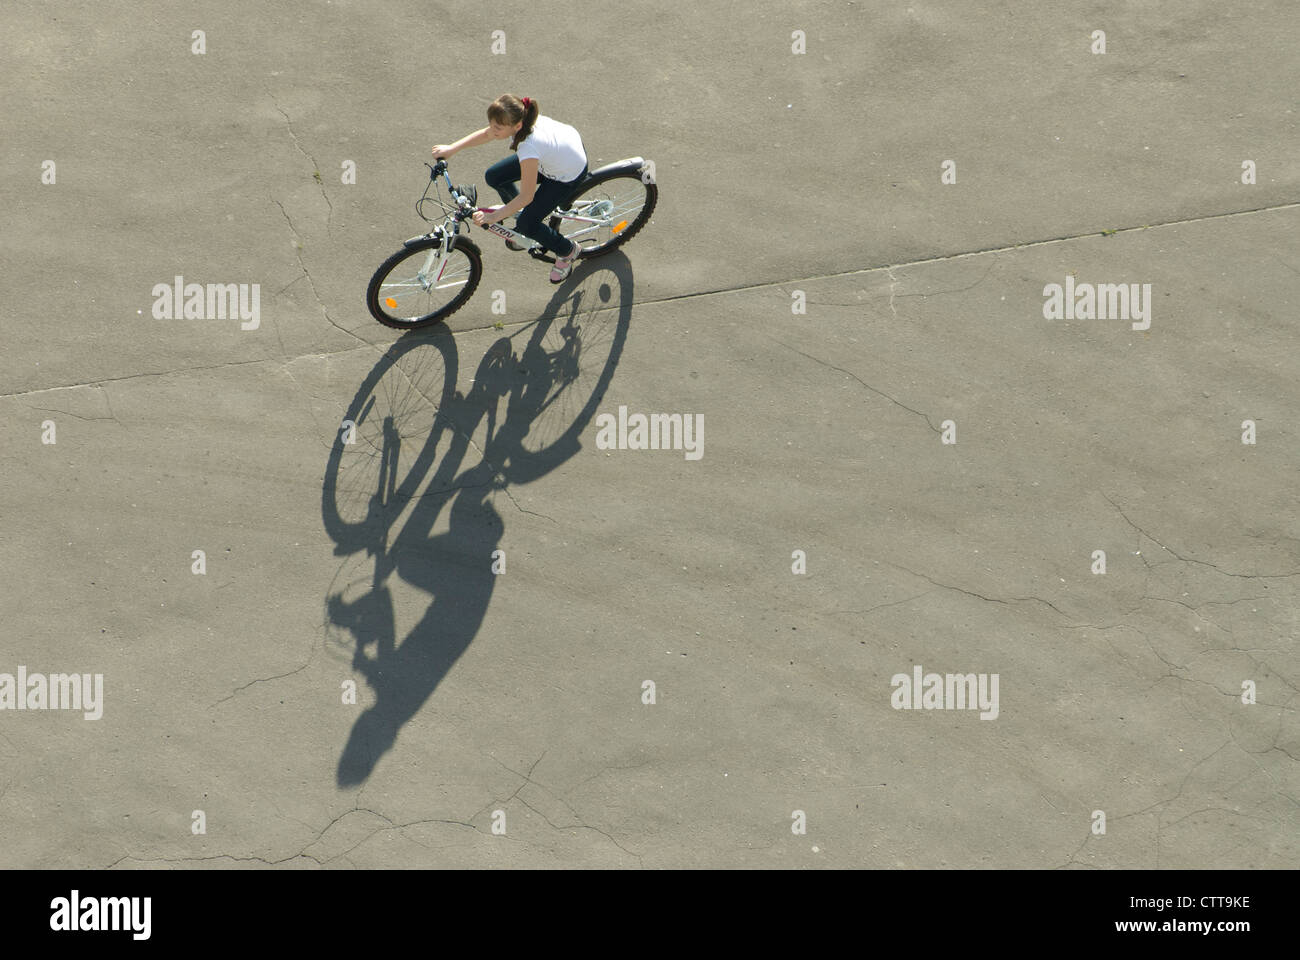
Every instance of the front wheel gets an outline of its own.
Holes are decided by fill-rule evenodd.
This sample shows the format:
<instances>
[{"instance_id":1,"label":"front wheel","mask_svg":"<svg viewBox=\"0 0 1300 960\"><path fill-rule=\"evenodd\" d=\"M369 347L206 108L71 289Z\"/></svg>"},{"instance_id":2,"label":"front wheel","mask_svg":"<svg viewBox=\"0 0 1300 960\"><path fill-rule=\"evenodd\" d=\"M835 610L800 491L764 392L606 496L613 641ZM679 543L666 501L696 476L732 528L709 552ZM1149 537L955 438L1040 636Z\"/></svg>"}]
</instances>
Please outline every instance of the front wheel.
<instances>
[{"instance_id":1,"label":"front wheel","mask_svg":"<svg viewBox=\"0 0 1300 960\"><path fill-rule=\"evenodd\" d=\"M549 225L564 236L581 244L581 258L586 259L605 254L627 242L649 221L657 203L657 184L644 182L637 172L628 170L605 174L583 182L566 207L550 217Z\"/></svg>"},{"instance_id":2,"label":"front wheel","mask_svg":"<svg viewBox=\"0 0 1300 960\"><path fill-rule=\"evenodd\" d=\"M462 306L474 293L482 274L481 254L476 245L466 238L456 237L452 253L441 259L437 255L442 245L441 237L429 237L412 243L385 260L372 277L367 292L367 305L371 313L381 324L402 330L424 327L444 320Z\"/></svg>"}]
</instances>

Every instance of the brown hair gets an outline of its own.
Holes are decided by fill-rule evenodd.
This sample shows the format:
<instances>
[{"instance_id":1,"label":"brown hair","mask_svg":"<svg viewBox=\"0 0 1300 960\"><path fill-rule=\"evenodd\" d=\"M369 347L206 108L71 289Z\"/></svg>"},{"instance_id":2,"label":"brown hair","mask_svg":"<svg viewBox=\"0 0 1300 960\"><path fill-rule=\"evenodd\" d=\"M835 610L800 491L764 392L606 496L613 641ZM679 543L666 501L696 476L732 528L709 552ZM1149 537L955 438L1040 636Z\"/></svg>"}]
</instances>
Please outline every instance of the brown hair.
<instances>
[{"instance_id":1,"label":"brown hair","mask_svg":"<svg viewBox=\"0 0 1300 960\"><path fill-rule=\"evenodd\" d=\"M490 104L487 110L488 120L508 127L522 121L522 126L512 139L511 150L516 150L519 143L530 135L539 113L539 106L536 100L530 99L526 107L521 99L509 94L503 94Z\"/></svg>"}]
</instances>

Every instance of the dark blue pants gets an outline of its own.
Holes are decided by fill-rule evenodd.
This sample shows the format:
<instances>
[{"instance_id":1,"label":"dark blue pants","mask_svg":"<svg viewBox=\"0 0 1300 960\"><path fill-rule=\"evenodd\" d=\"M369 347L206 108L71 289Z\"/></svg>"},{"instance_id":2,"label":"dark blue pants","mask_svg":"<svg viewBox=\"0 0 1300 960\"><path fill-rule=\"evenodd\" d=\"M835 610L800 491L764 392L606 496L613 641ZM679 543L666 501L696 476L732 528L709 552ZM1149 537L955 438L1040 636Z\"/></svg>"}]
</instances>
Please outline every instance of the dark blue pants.
<instances>
[{"instance_id":1,"label":"dark blue pants","mask_svg":"<svg viewBox=\"0 0 1300 960\"><path fill-rule=\"evenodd\" d=\"M580 175L572 181L564 183L539 176L534 198L517 216L515 229L534 240L553 253L566 256L573 245L543 221L558 205L577 182L589 174L585 165ZM513 153L487 168L484 176L485 182L497 191L505 204L518 197L517 183L521 178L520 162Z\"/></svg>"}]
</instances>

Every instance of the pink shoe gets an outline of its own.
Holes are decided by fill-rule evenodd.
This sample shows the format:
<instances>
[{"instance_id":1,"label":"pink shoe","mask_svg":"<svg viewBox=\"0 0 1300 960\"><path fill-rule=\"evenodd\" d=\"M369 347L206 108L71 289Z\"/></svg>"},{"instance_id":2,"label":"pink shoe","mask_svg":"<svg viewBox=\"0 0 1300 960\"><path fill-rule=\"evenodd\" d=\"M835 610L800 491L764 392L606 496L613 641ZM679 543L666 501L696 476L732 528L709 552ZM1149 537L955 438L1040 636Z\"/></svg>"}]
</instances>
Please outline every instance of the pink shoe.
<instances>
[{"instance_id":1,"label":"pink shoe","mask_svg":"<svg viewBox=\"0 0 1300 960\"><path fill-rule=\"evenodd\" d=\"M570 241L573 245L573 251L566 257L557 257L555 264L550 274L550 283L557 284L562 282L569 274L581 250L580 245L575 241Z\"/></svg>"}]
</instances>

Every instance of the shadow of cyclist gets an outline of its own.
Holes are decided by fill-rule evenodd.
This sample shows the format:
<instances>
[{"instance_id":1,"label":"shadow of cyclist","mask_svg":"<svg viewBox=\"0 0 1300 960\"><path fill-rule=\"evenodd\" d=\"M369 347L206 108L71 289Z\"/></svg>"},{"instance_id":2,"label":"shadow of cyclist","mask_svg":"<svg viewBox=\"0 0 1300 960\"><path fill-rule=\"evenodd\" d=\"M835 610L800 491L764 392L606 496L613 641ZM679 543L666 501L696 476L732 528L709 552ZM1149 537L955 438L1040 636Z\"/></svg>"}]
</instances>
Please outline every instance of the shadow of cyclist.
<instances>
[{"instance_id":1,"label":"shadow of cyclist","mask_svg":"<svg viewBox=\"0 0 1300 960\"><path fill-rule=\"evenodd\" d=\"M469 394L444 395L436 424L415 462L421 477L432 461L432 450L450 436L426 491L416 498L410 478L398 488L393 478L400 455L400 426L385 420L379 477L363 532L340 544L340 552L357 552L360 543L376 562L369 592L349 602L337 593L325 598L329 622L350 632L355 646L352 663L374 691L375 702L357 718L337 766L338 786L361 784L478 634L498 578L492 571L492 555L504 538L504 520L492 501L498 490L542 476L581 449L580 437L591 421L618 362L631 314L632 276L626 258L617 251L599 260L581 264L556 294L537 324L518 331L533 334L526 348L516 356L510 336L496 340L480 362ZM390 572L434 598L420 621L398 646L388 576ZM563 390L583 363L585 337L600 339L609 353L582 408L569 414ZM416 502L398 535L386 546L389 527L414 497ZM431 533L443 510L448 511L448 529L436 535ZM484 420L487 434L480 447L470 442ZM327 487L339 479L332 471L326 478ZM467 456L478 460L462 471ZM419 332L407 336L418 346Z\"/></svg>"}]
</instances>

